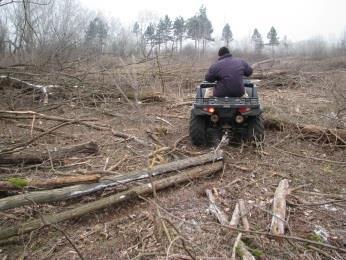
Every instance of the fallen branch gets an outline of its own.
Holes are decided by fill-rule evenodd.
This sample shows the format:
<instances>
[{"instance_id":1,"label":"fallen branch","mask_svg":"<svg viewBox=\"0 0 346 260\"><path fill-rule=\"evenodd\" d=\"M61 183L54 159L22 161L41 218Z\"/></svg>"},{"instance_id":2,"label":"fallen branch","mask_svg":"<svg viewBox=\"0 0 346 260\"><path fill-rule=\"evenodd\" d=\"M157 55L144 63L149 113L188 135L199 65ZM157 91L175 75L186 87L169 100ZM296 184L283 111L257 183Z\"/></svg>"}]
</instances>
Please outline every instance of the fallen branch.
<instances>
[{"instance_id":1,"label":"fallen branch","mask_svg":"<svg viewBox=\"0 0 346 260\"><path fill-rule=\"evenodd\" d=\"M83 183L97 182L102 176L97 174L95 175L89 175L69 176L50 179L31 179L13 178L6 181L0 181L0 190L3 191L16 190L20 190L24 188L52 188L73 185Z\"/></svg>"},{"instance_id":2,"label":"fallen branch","mask_svg":"<svg viewBox=\"0 0 346 260\"><path fill-rule=\"evenodd\" d=\"M46 152L42 153L37 152L28 154L24 154L0 155L0 165L14 165L31 164L35 164L42 163L48 160L56 161L60 161L66 158L73 156L77 154L94 154L98 152L99 148L97 144L93 142L87 142L89 143L80 144Z\"/></svg>"},{"instance_id":3,"label":"fallen branch","mask_svg":"<svg viewBox=\"0 0 346 260\"><path fill-rule=\"evenodd\" d=\"M237 227L239 223L240 219L240 216L239 203L236 203L235 208L233 212L231 220L229 224L232 227Z\"/></svg>"},{"instance_id":4,"label":"fallen branch","mask_svg":"<svg viewBox=\"0 0 346 260\"><path fill-rule=\"evenodd\" d=\"M93 184L85 184L72 186L53 190L29 192L22 195L16 195L0 199L0 211L27 205L32 201L38 204L43 203L65 200L82 196L102 190L106 188L119 186L128 183L149 178L149 175L156 176L185 169L189 167L199 166L206 163L215 162L223 159L222 151L219 151L217 154L211 153L176 161L161 165L156 166L151 169L143 169L122 175L112 176L107 176L100 179L99 183Z\"/></svg>"},{"instance_id":5,"label":"fallen branch","mask_svg":"<svg viewBox=\"0 0 346 260\"><path fill-rule=\"evenodd\" d=\"M208 210L210 211L210 213L214 215L218 220L221 224L225 225L229 224L227 215L216 205L215 198L211 190L207 189L205 191L210 203Z\"/></svg>"},{"instance_id":6,"label":"fallen branch","mask_svg":"<svg viewBox=\"0 0 346 260\"><path fill-rule=\"evenodd\" d=\"M346 161L337 161L326 159L316 157L308 156L292 152L281 149L274 147L273 147L275 150L298 157L305 158L317 161L329 162L330 163L346 165Z\"/></svg>"},{"instance_id":7,"label":"fallen branch","mask_svg":"<svg viewBox=\"0 0 346 260\"><path fill-rule=\"evenodd\" d=\"M55 116L51 116L40 113L39 113L32 111L14 111L0 110L0 118L16 119L28 119L32 120L34 115L36 119L53 120L51 121L69 122L73 124L83 125L94 129L99 130L106 131L110 129L108 126L101 125L95 124L90 123L90 121L94 121L98 119L94 119L91 118L87 119L78 119L78 120L59 117Z\"/></svg>"},{"instance_id":8,"label":"fallen branch","mask_svg":"<svg viewBox=\"0 0 346 260\"><path fill-rule=\"evenodd\" d=\"M239 203L239 209L240 217L242 221L243 226L245 230L249 230L250 228L250 227L247 217L248 212L246 208L245 203L243 199L239 199L238 205Z\"/></svg>"},{"instance_id":9,"label":"fallen branch","mask_svg":"<svg viewBox=\"0 0 346 260\"><path fill-rule=\"evenodd\" d=\"M284 129L292 129L296 131L301 134L304 138L316 140L320 142L331 143L345 145L346 143L346 129L334 129L326 128L314 125L300 124L284 121L278 119L272 118L266 118L264 122L265 128L270 129L282 131Z\"/></svg>"},{"instance_id":10,"label":"fallen branch","mask_svg":"<svg viewBox=\"0 0 346 260\"><path fill-rule=\"evenodd\" d=\"M275 192L274 196L273 207L273 211L272 209L273 215L270 230L271 233L275 235L283 235L285 232L285 227L286 221L285 223L286 211L286 196L288 193L289 186L288 181L289 180L285 179L281 181L280 182Z\"/></svg>"},{"instance_id":11,"label":"fallen branch","mask_svg":"<svg viewBox=\"0 0 346 260\"><path fill-rule=\"evenodd\" d=\"M295 236L279 235L277 235L270 233L260 231L250 230L247 231L243 229L238 228L220 224L216 222L212 222L204 224L208 227L212 224L212 225L216 225L221 227L227 230L231 230L244 233L260 235L265 236L271 238L275 238L283 240L284 239L289 240L293 240L297 241L314 245L323 247L339 251L340 252L346 253L346 249L327 244L311 240L310 240Z\"/></svg>"},{"instance_id":12,"label":"fallen branch","mask_svg":"<svg viewBox=\"0 0 346 260\"><path fill-rule=\"evenodd\" d=\"M93 202L88 203L60 213L46 216L42 216L44 220L44 223L50 224L54 224L84 215L88 213L108 207L118 205L123 202L152 192L152 185L144 184L128 190ZM204 177L221 170L223 166L223 162L215 162L215 163L207 165L203 167L196 167L185 171L181 174L176 175L158 180L153 183L156 189L159 190L194 179ZM17 226L13 226L0 231L0 240L2 240L33 231L43 226L41 218L34 220L28 221Z\"/></svg>"},{"instance_id":13,"label":"fallen branch","mask_svg":"<svg viewBox=\"0 0 346 260\"><path fill-rule=\"evenodd\" d=\"M239 245L237 249L238 253L238 255L242 258L240 259L247 260L255 260L255 257L250 253L246 247L246 246L240 239L239 244Z\"/></svg>"},{"instance_id":14,"label":"fallen branch","mask_svg":"<svg viewBox=\"0 0 346 260\"><path fill-rule=\"evenodd\" d=\"M236 238L235 242L233 246L231 257L231 260L236 260L236 254L239 243L241 240L242 233L239 233L237 237Z\"/></svg>"},{"instance_id":15,"label":"fallen branch","mask_svg":"<svg viewBox=\"0 0 346 260\"><path fill-rule=\"evenodd\" d=\"M140 144L144 146L148 146L151 147L154 145L152 144L151 144L140 139L134 136L121 132L116 131L112 129L111 130L112 134L117 137L119 137L125 139L133 140Z\"/></svg>"},{"instance_id":16,"label":"fallen branch","mask_svg":"<svg viewBox=\"0 0 346 260\"><path fill-rule=\"evenodd\" d=\"M50 86L37 85L18 79L13 77L0 75L0 79L5 79L7 80L16 82L31 88L35 90L38 90L42 92L43 96L43 103L46 104L48 103L48 89L51 88L55 88L59 86L50 85Z\"/></svg>"}]
</instances>

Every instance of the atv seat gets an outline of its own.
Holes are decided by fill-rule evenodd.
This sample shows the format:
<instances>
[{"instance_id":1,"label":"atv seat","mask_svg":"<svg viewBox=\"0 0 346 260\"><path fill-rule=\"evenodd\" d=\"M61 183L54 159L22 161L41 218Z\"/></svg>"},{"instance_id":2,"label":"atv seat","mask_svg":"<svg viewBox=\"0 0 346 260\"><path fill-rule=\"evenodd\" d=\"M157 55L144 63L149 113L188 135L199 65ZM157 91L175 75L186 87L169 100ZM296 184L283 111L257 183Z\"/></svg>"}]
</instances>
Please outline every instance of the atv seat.
<instances>
[{"instance_id":1,"label":"atv seat","mask_svg":"<svg viewBox=\"0 0 346 260\"><path fill-rule=\"evenodd\" d=\"M248 79L244 79L244 85L246 94L251 98L257 98L257 89L255 85L249 80ZM196 98L201 98L205 97L205 93L207 88L211 88L215 86L216 84L217 83L213 83L204 81L197 87L196 92Z\"/></svg>"}]
</instances>

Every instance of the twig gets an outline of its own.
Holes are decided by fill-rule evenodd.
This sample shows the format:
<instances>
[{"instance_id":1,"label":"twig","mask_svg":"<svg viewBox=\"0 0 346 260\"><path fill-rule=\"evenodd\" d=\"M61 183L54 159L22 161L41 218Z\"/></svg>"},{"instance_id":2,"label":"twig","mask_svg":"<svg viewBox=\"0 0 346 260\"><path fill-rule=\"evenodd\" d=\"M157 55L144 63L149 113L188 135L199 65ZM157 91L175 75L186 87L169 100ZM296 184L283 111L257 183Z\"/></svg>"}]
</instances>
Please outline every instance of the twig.
<instances>
[{"instance_id":1,"label":"twig","mask_svg":"<svg viewBox=\"0 0 346 260\"><path fill-rule=\"evenodd\" d=\"M337 161L325 159L314 157L307 156L288 151L274 147L273 147L275 150L285 153L295 156L303 158L312 159L312 160L328 162L330 163L346 165L346 162L341 161Z\"/></svg>"},{"instance_id":2,"label":"twig","mask_svg":"<svg viewBox=\"0 0 346 260\"><path fill-rule=\"evenodd\" d=\"M341 202L345 202L346 200L346 199L341 199L343 200L334 200L326 202L316 203L303 203L299 204L289 203L292 204L294 206L299 206L297 207L301 206L303 207L306 206L318 206L330 204L333 204Z\"/></svg>"},{"instance_id":3,"label":"twig","mask_svg":"<svg viewBox=\"0 0 346 260\"><path fill-rule=\"evenodd\" d=\"M295 240L300 242L304 242L306 243L323 247L339 251L345 253L346 253L346 249L345 249L327 244L311 240L305 239L300 237L294 236L281 235L277 235L265 232L250 230L246 231L248 230L233 227L220 224L216 222L211 222L204 225L209 225L211 224L219 226L223 228L240 232L245 233L261 235L262 235L267 237L290 240L288 239Z\"/></svg>"}]
</instances>

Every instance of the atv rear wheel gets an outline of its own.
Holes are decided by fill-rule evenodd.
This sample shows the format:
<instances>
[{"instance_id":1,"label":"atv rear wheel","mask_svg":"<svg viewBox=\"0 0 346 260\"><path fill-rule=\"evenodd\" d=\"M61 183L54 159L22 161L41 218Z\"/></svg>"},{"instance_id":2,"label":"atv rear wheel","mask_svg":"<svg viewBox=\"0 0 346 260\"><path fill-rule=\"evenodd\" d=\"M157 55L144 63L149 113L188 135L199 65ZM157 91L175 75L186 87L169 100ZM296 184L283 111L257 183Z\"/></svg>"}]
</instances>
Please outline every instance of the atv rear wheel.
<instances>
[{"instance_id":1,"label":"atv rear wheel","mask_svg":"<svg viewBox=\"0 0 346 260\"><path fill-rule=\"evenodd\" d=\"M189 131L192 144L198 146L203 146L207 145L207 133L206 128L207 130L206 123L206 118L202 116L195 115L192 110L190 120L190 127Z\"/></svg>"},{"instance_id":2,"label":"atv rear wheel","mask_svg":"<svg viewBox=\"0 0 346 260\"><path fill-rule=\"evenodd\" d=\"M247 139L250 140L252 139L253 140L261 142L264 140L264 130L263 117L260 115L252 117L250 117L248 119L248 126Z\"/></svg>"}]
</instances>

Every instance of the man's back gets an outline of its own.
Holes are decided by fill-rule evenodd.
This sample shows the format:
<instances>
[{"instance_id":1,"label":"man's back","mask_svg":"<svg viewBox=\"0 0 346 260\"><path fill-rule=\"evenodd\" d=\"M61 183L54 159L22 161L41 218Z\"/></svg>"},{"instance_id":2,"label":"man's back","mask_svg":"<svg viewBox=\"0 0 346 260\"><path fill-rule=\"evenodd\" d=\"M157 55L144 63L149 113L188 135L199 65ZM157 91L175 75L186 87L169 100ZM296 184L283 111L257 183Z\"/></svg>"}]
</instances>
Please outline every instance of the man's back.
<instances>
[{"instance_id":1,"label":"man's back","mask_svg":"<svg viewBox=\"0 0 346 260\"><path fill-rule=\"evenodd\" d=\"M237 58L232 58L232 55L230 53L226 53L219 58L218 62L214 64L210 67L205 79L210 82L217 81L217 85L214 89L213 95L217 97L222 97L226 96L233 97L240 97L244 95L245 91L243 83L243 77L245 76L249 77L252 73L252 69L244 60Z\"/></svg>"}]
</instances>

